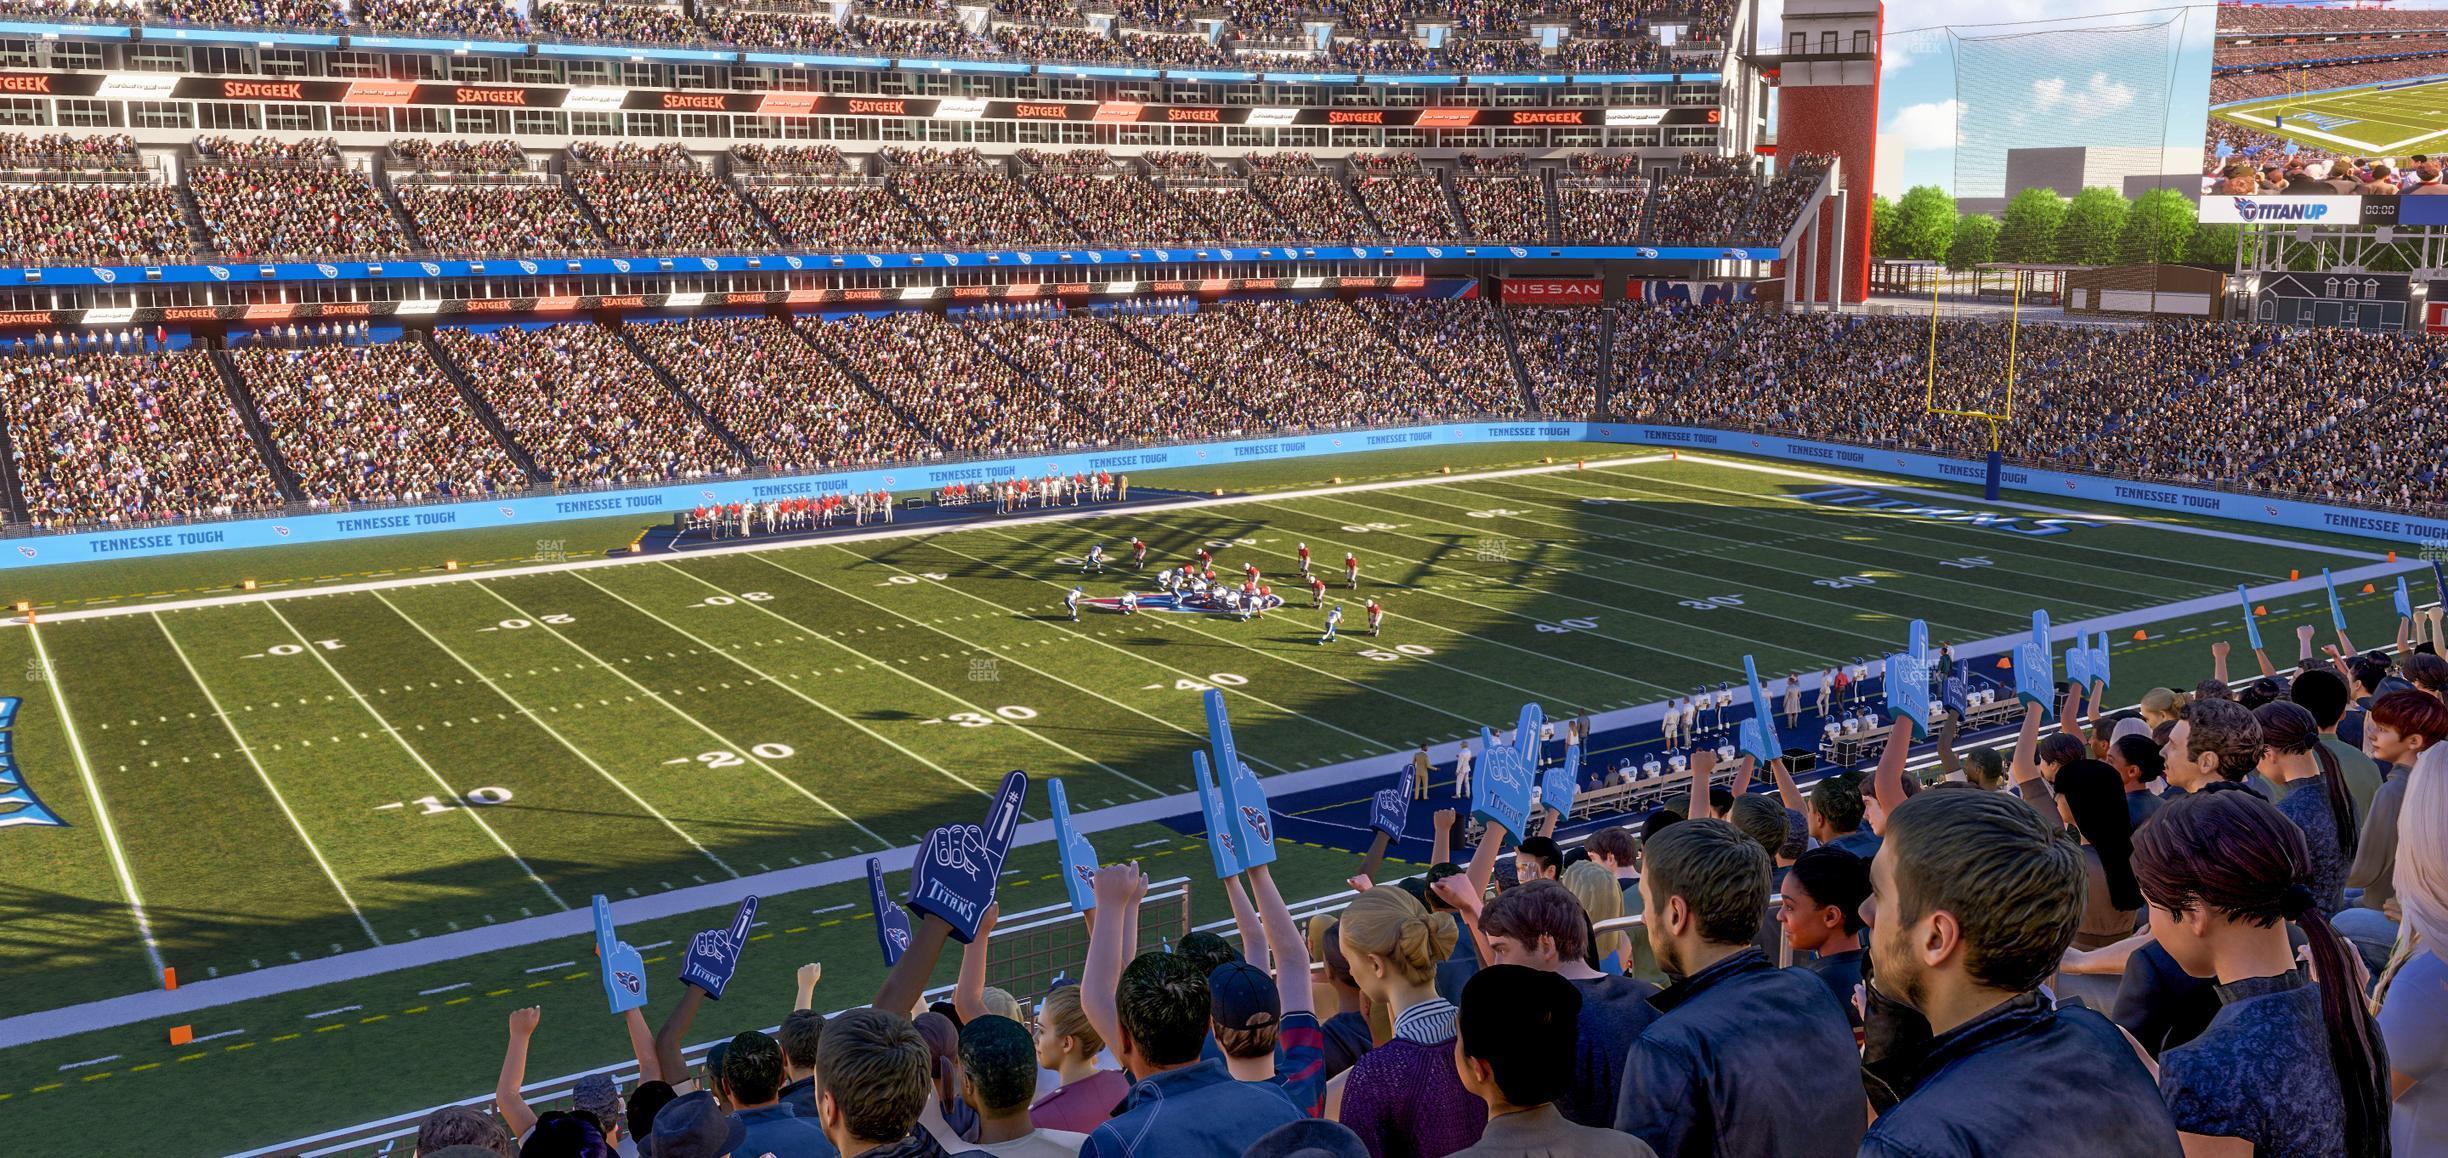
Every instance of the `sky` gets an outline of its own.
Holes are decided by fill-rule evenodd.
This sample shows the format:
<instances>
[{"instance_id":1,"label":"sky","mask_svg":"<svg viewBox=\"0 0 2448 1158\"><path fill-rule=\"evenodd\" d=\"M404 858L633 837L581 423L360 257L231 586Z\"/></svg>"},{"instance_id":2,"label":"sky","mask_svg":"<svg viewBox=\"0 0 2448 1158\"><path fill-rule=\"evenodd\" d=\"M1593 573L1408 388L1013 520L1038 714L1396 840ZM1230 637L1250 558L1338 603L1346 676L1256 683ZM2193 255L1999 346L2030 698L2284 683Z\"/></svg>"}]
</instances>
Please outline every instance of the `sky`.
<instances>
[{"instance_id":1,"label":"sky","mask_svg":"<svg viewBox=\"0 0 2448 1158\"><path fill-rule=\"evenodd\" d=\"M1959 187L1957 164L1958 101L1955 37L1976 38L2031 31L2154 24L2170 20L2167 40L2175 46L2170 77L2163 142L2177 162L2198 153L2207 113L2208 65L2216 10L2206 3L2177 8L2181 0L1944 0L1886 0L1875 192L1893 198L1912 185L1934 184L1960 196L1995 195L1996 189ZM2013 108L2004 116L2079 138L2081 121L2122 110L2129 129L2137 112L2156 102L2155 85L2072 54L2048 54L2046 39L2031 40L2032 59L2017 62L2023 73L2013 79ZM1761 0L1762 45L1776 44L1781 0ZM1990 83L1983 98L2004 103L2010 96L1998 83ZM1964 185L1979 184L1979 173L1966 172ZM2044 143L2073 143L2062 136Z\"/></svg>"}]
</instances>

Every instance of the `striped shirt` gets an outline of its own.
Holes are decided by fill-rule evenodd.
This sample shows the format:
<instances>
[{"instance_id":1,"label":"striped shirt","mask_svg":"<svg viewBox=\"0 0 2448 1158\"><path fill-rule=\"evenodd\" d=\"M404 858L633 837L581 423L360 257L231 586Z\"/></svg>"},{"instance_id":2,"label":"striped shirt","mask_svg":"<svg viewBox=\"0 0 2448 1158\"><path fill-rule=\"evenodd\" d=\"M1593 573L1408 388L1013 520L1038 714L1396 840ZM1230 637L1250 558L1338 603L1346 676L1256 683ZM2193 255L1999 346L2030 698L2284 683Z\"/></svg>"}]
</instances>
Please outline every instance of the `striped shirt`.
<instances>
[{"instance_id":1,"label":"striped shirt","mask_svg":"<svg viewBox=\"0 0 2448 1158\"><path fill-rule=\"evenodd\" d=\"M1393 1036L1424 1044L1433 1044L1454 1038L1459 1009L1451 1002L1441 997L1437 997L1405 1010L1396 1017L1392 1027Z\"/></svg>"}]
</instances>

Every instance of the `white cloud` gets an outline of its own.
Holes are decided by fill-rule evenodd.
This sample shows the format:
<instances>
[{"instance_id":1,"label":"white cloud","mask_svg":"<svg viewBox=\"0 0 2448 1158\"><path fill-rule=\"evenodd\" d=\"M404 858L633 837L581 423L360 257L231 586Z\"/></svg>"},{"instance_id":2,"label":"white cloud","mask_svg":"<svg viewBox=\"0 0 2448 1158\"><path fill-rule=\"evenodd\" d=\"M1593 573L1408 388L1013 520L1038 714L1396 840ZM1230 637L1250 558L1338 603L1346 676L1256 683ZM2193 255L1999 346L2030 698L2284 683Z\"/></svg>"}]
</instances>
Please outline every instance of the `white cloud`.
<instances>
[{"instance_id":1,"label":"white cloud","mask_svg":"<svg viewBox=\"0 0 2448 1158\"><path fill-rule=\"evenodd\" d=\"M1896 137L1903 148L1919 150L1951 148L1960 143L1958 125L1960 102L1951 99L1944 101L1910 105L1897 112L1888 122L1880 135Z\"/></svg>"},{"instance_id":2,"label":"white cloud","mask_svg":"<svg viewBox=\"0 0 2448 1158\"><path fill-rule=\"evenodd\" d=\"M2111 78L2104 72L2094 72L2080 88L2075 88L2066 77L2048 77L2033 82L2032 105L2037 112L2072 121L2084 121L2115 113L2133 104L2137 94L2131 85Z\"/></svg>"}]
</instances>

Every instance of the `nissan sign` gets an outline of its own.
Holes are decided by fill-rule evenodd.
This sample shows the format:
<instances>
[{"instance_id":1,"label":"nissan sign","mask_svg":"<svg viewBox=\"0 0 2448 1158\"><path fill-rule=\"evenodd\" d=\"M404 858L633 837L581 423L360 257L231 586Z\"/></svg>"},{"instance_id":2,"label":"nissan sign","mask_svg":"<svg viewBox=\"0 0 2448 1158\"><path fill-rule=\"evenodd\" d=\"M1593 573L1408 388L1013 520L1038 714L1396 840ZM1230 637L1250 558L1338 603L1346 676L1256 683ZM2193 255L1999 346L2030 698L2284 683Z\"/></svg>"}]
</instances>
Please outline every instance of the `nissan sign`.
<instances>
[{"instance_id":1,"label":"nissan sign","mask_svg":"<svg viewBox=\"0 0 2448 1158\"><path fill-rule=\"evenodd\" d=\"M1506 278L1499 281L1500 299L1506 305L1560 306L1600 304L1603 300L1603 281L1599 279L1528 279Z\"/></svg>"}]
</instances>

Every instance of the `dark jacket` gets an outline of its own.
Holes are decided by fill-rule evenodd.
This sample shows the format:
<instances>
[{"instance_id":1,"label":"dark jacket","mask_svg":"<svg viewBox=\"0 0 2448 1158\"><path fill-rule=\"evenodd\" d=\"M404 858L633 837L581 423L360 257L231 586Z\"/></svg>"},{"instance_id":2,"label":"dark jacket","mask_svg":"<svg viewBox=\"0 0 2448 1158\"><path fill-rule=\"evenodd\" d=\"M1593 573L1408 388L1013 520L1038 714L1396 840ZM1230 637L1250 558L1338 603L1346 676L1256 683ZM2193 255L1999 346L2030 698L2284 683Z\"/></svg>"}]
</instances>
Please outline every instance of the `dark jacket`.
<instances>
[{"instance_id":1,"label":"dark jacket","mask_svg":"<svg viewBox=\"0 0 2448 1158\"><path fill-rule=\"evenodd\" d=\"M1908 1095L1878 1119L1860 1145L1862 1158L2039 1158L2078 1154L2090 1158L2169 1158L2182 1152L2173 1119L2152 1077L2116 1026L2089 1009L2053 1007L2035 992L2012 999L1934 1039Z\"/></svg>"},{"instance_id":2,"label":"dark jacket","mask_svg":"<svg viewBox=\"0 0 2448 1158\"><path fill-rule=\"evenodd\" d=\"M1232 1078L1219 1061L1201 1061L1185 1068L1161 1072L1132 1086L1116 1116L1091 1132L1081 1151L1084 1158L1123 1158L1141 1155L1234 1158L1269 1130L1307 1116L1280 1087L1268 1082L1242 1082Z\"/></svg>"},{"instance_id":3,"label":"dark jacket","mask_svg":"<svg viewBox=\"0 0 2448 1158\"><path fill-rule=\"evenodd\" d=\"M1677 982L1652 999L1662 1014L1636 1039L1627 1057L1615 1127L1640 1138L1666 1157L1776 1155L1782 1158L1853 1155L1867 1121L1856 1043L1845 1015L1824 984L1808 973L1778 969L1755 948L1747 948Z\"/></svg>"}]
</instances>

